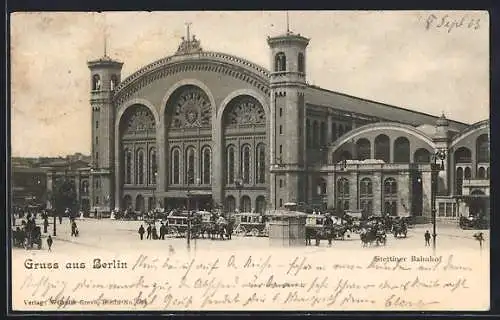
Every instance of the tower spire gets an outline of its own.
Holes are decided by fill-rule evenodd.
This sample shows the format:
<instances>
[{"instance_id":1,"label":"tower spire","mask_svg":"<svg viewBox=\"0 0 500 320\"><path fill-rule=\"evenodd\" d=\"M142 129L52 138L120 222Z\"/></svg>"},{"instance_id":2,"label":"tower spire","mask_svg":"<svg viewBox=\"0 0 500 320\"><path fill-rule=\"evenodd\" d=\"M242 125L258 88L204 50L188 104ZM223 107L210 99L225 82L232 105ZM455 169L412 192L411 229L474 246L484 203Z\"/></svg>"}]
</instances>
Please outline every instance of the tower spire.
<instances>
[{"instance_id":1,"label":"tower spire","mask_svg":"<svg viewBox=\"0 0 500 320\"><path fill-rule=\"evenodd\" d=\"M104 38L104 57L107 57L107 36L105 33Z\"/></svg>"},{"instance_id":2,"label":"tower spire","mask_svg":"<svg viewBox=\"0 0 500 320\"><path fill-rule=\"evenodd\" d=\"M287 30L287 34L290 34L290 30L289 17L289 13L290 12L286 11L286 20Z\"/></svg>"}]
</instances>

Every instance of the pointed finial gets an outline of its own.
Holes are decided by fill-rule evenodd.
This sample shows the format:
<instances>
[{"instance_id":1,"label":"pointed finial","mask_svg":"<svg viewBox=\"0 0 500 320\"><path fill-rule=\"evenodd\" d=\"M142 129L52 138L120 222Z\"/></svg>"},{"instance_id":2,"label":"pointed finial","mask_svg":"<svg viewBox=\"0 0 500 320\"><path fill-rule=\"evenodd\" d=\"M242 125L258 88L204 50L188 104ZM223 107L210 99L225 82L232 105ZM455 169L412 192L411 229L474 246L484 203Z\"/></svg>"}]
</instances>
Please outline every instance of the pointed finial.
<instances>
[{"instance_id":1,"label":"pointed finial","mask_svg":"<svg viewBox=\"0 0 500 320\"><path fill-rule=\"evenodd\" d=\"M107 36L105 33L104 38L104 57L107 57Z\"/></svg>"},{"instance_id":2,"label":"pointed finial","mask_svg":"<svg viewBox=\"0 0 500 320\"><path fill-rule=\"evenodd\" d=\"M286 18L287 30L287 34L290 34L290 30L289 19L289 13L290 12L286 11Z\"/></svg>"}]
</instances>

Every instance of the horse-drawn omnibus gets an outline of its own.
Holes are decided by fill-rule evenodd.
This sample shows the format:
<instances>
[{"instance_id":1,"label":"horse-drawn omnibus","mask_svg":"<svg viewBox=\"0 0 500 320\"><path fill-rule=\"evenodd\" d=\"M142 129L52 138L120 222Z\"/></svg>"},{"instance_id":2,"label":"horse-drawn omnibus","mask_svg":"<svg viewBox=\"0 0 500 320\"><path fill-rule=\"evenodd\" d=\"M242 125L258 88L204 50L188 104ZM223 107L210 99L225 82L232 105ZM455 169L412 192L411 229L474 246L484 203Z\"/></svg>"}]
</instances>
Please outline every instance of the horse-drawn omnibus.
<instances>
[{"instance_id":1,"label":"horse-drawn omnibus","mask_svg":"<svg viewBox=\"0 0 500 320\"><path fill-rule=\"evenodd\" d=\"M234 219L235 226L234 233L239 236L269 236L269 225L265 215L258 213L237 213L233 215Z\"/></svg>"}]
</instances>

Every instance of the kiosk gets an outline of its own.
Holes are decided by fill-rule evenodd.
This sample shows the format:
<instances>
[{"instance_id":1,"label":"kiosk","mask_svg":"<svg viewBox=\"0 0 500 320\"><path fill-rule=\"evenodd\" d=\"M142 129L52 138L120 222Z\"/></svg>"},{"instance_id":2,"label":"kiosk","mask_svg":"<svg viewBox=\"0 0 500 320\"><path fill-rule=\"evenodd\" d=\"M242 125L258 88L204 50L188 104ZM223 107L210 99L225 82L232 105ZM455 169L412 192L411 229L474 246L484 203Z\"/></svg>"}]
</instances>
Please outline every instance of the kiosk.
<instances>
[{"instance_id":1,"label":"kiosk","mask_svg":"<svg viewBox=\"0 0 500 320\"><path fill-rule=\"evenodd\" d=\"M269 219L269 240L271 246L292 247L293 246L306 246L305 237L305 229L307 214L295 211L283 210L271 210L266 215Z\"/></svg>"}]
</instances>

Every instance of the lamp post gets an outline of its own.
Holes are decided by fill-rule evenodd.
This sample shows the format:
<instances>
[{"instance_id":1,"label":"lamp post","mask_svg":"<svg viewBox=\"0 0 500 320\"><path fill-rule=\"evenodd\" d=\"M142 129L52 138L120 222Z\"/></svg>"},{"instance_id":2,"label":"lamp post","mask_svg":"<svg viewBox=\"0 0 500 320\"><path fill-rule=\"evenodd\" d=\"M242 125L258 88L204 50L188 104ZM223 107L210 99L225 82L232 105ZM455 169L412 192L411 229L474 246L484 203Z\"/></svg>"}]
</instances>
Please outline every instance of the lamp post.
<instances>
[{"instance_id":1,"label":"lamp post","mask_svg":"<svg viewBox=\"0 0 500 320\"><path fill-rule=\"evenodd\" d=\"M440 171L444 169L444 162L446 155L444 150L438 150L433 156L431 160L431 206L433 231L432 235L433 243L433 250L435 255L436 245L436 236L437 238L436 229L436 204L438 181L438 176Z\"/></svg>"},{"instance_id":2,"label":"lamp post","mask_svg":"<svg viewBox=\"0 0 500 320\"><path fill-rule=\"evenodd\" d=\"M238 199L239 209L240 213L242 211L241 200L241 191L243 187L243 179L241 177L241 173L238 178L235 181L235 186L238 191Z\"/></svg>"},{"instance_id":3,"label":"lamp post","mask_svg":"<svg viewBox=\"0 0 500 320\"><path fill-rule=\"evenodd\" d=\"M157 178L158 174L156 170L154 173L154 182L153 195L153 199L154 209L158 208L156 200L156 196L155 191L156 193Z\"/></svg>"}]
</instances>

